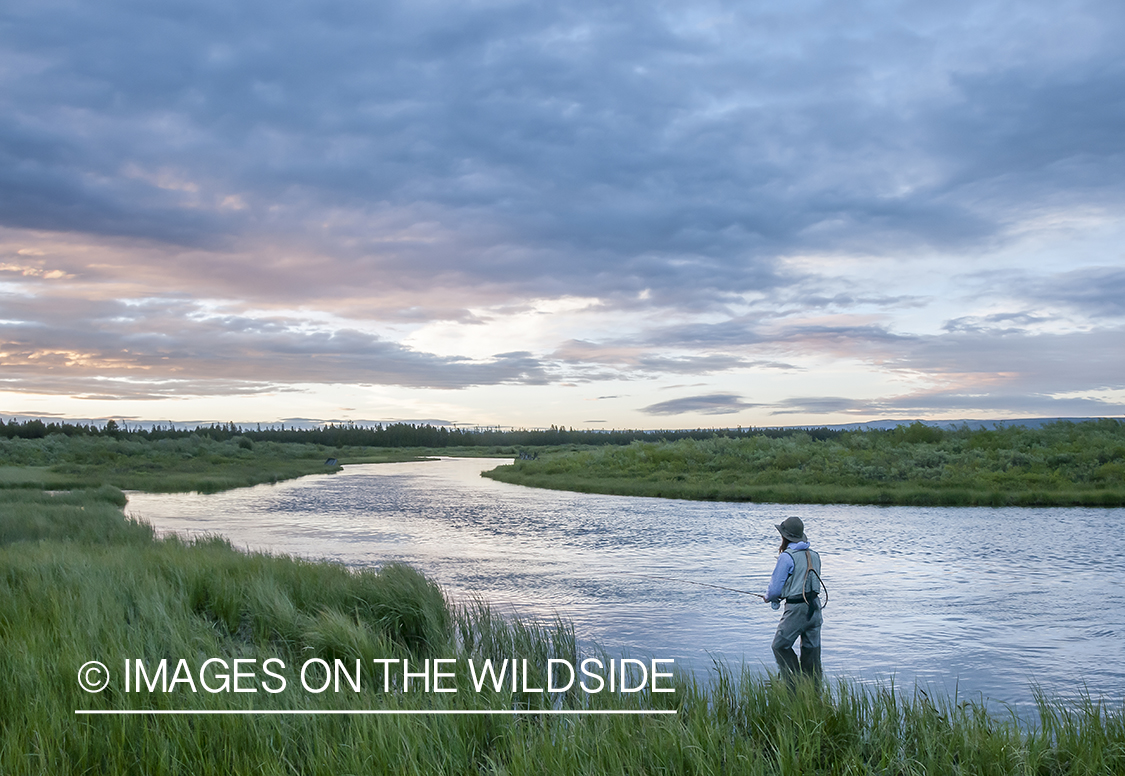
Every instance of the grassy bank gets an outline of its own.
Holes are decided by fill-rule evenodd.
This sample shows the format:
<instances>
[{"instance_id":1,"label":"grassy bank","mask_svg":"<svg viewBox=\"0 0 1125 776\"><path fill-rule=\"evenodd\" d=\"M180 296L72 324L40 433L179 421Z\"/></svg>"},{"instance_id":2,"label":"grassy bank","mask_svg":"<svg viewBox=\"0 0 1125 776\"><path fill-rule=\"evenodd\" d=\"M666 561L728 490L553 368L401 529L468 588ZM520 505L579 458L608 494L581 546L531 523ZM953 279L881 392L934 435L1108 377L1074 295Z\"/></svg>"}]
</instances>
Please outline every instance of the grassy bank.
<instances>
[{"instance_id":1,"label":"grassy bank","mask_svg":"<svg viewBox=\"0 0 1125 776\"><path fill-rule=\"evenodd\" d=\"M308 660L432 659L529 658L532 687L542 687L548 658L575 659L574 633L563 623L542 629L497 617L483 605L453 608L437 587L410 568L395 566L356 572L337 565L235 551L222 540L191 542L154 538L150 529L121 517L119 492L104 490L52 496L20 490L0 496L0 773L288 774L292 773L561 774L884 773L1110 774L1125 771L1125 714L1090 703L1067 707L1042 702L1039 726L1026 730L975 705L842 684L819 696L806 687L793 696L756 673L719 671L704 685L677 678L675 694L622 694L474 692L460 673L455 694L403 692L400 683L384 693L381 680L317 695L293 687L278 693L191 692L183 683L168 692L124 692L120 677L101 693L83 693L76 680L80 665L98 659L117 673L127 660L186 660L193 669L208 658L282 661L292 669ZM677 713L661 717L462 716L76 716L75 709L412 709L505 709L509 708L616 709L669 708Z\"/></svg>"},{"instance_id":2,"label":"grassy bank","mask_svg":"<svg viewBox=\"0 0 1125 776\"><path fill-rule=\"evenodd\" d=\"M1075 424L1062 421L1036 429L1017 427L995 430L943 430L918 424L889 431L857 431L821 439L810 436L690 439L667 442L636 442L626 447L607 447L549 455L496 468L484 475L510 483L546 488L608 494L691 499L793 503L851 503L921 505L1125 506L1125 424L1114 419Z\"/></svg>"},{"instance_id":3,"label":"grassy bank","mask_svg":"<svg viewBox=\"0 0 1125 776\"><path fill-rule=\"evenodd\" d=\"M290 479L310 474L339 471L339 464L414 461L437 455L505 455L504 449L479 447L454 449L334 447L306 443L258 442L238 436L218 441L204 434L157 440L122 433L117 436L70 436L59 434L33 439L0 437L0 489L84 489L105 485L152 492L198 491L207 493ZM328 459L336 459L337 465L325 465Z\"/></svg>"},{"instance_id":4,"label":"grassy bank","mask_svg":"<svg viewBox=\"0 0 1125 776\"><path fill-rule=\"evenodd\" d=\"M255 444L247 440L234 439L220 442L203 436L153 441L123 437L69 437L60 434L38 439L0 439L0 487L75 489L110 485L120 488L161 492L190 491L210 492L293 478L307 474L338 470L324 464L331 452L312 445L265 443Z\"/></svg>"}]
</instances>

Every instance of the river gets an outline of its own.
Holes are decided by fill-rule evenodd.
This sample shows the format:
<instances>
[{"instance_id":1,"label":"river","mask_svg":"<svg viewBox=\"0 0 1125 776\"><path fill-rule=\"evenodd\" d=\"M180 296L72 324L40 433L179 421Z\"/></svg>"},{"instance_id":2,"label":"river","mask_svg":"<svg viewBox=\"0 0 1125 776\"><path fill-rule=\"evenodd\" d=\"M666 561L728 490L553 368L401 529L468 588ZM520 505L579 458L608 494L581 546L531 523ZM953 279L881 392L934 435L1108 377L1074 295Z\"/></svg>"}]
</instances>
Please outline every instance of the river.
<instances>
[{"instance_id":1,"label":"river","mask_svg":"<svg viewBox=\"0 0 1125 776\"><path fill-rule=\"evenodd\" d=\"M823 631L823 662L828 676L919 686L1023 712L1037 687L1064 699L1088 691L1117 704L1125 697L1125 591L1119 566L1125 551L1125 509L1047 508L949 508L719 503L595 495L525 488L480 477L480 472L504 462L493 459L446 459L430 462L346 466L341 472L210 495L130 493L128 510L163 531L223 534L239 547L334 560L357 568L402 560L439 582L454 601L480 596L499 610L549 622L558 614L572 621L581 643L598 642L611 652L672 659L701 672L717 659L762 670L774 667L770 644L779 614L752 596L653 578L664 577L763 592L776 559L779 536L774 526L789 515L799 515L821 560L829 596Z\"/></svg>"}]
</instances>

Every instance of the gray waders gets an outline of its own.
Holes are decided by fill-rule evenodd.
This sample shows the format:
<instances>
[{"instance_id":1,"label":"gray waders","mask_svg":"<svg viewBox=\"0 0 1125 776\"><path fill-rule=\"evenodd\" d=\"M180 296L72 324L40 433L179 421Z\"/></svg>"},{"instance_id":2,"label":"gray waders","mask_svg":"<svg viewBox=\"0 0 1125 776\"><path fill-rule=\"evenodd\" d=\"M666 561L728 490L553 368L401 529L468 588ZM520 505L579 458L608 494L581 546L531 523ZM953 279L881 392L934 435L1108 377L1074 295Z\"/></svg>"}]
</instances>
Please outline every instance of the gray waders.
<instances>
[{"instance_id":1,"label":"gray waders","mask_svg":"<svg viewBox=\"0 0 1125 776\"><path fill-rule=\"evenodd\" d=\"M782 675L791 685L798 674L810 677L819 689L822 674L820 633L823 620L819 598L810 595L807 603L801 599L787 601L772 644L772 649ZM800 657L794 652L793 645L800 638Z\"/></svg>"},{"instance_id":2,"label":"gray waders","mask_svg":"<svg viewBox=\"0 0 1125 776\"><path fill-rule=\"evenodd\" d=\"M771 647L783 677L791 686L798 674L809 677L819 689L822 674L820 633L823 620L819 595L820 587L820 559L818 554L810 550L797 551L785 550L794 560L794 568L782 591L786 605ZM799 660L792 647L799 637L801 641L801 651Z\"/></svg>"}]
</instances>

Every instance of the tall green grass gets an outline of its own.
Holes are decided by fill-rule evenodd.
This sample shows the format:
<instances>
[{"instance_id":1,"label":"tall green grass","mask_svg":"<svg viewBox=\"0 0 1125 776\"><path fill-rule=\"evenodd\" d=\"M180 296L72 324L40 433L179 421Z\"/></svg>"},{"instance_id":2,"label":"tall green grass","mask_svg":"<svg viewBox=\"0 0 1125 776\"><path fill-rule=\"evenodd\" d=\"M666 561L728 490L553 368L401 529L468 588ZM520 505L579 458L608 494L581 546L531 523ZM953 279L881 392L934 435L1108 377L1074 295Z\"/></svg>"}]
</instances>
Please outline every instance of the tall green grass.
<instances>
[{"instance_id":1,"label":"tall green grass","mask_svg":"<svg viewBox=\"0 0 1125 776\"><path fill-rule=\"evenodd\" d=\"M103 486L94 490L53 492L0 490L0 546L17 542L52 540L96 544L151 540L153 532L149 526L122 519L122 510L127 500L121 491L110 486Z\"/></svg>"},{"instance_id":2,"label":"tall green grass","mask_svg":"<svg viewBox=\"0 0 1125 776\"><path fill-rule=\"evenodd\" d=\"M284 660L291 668L308 659L528 658L534 686L541 686L548 659L584 656L565 621L540 625L497 616L484 601L452 606L436 585L406 566L354 571L336 564L236 551L222 539L156 539L146 527L125 519L114 503L121 495L108 490L47 496L16 491L0 502L0 770L4 774L136 773L141 774L807 774L1113 774L1125 772L1125 709L1091 700L1068 706L1041 698L1038 724L1031 727L991 715L980 705L840 682L820 694L803 684L794 692L760 674L718 666L707 680L678 675L675 693L525 695L508 689L472 693L462 673L456 694L383 692L382 682L365 682L361 692L221 694L188 691L125 693L119 680L98 694L84 693L77 683L78 667L95 658L119 672L125 659L185 658L197 664L208 657ZM77 716L75 709L321 709L673 709L669 716L238 716ZM85 528L77 523L103 507L115 514L118 528L110 529L104 513ZM29 519L27 509L48 508L41 520Z\"/></svg>"}]
</instances>

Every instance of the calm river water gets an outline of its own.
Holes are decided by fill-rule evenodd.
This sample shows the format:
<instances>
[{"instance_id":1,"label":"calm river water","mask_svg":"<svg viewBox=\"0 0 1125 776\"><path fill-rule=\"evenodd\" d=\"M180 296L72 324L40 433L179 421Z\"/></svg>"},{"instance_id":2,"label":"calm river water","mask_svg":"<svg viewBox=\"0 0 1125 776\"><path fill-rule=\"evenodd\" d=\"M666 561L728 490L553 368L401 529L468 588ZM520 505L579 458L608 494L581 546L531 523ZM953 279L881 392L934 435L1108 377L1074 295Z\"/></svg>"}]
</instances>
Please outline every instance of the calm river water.
<instances>
[{"instance_id":1,"label":"calm river water","mask_svg":"<svg viewBox=\"0 0 1125 776\"><path fill-rule=\"evenodd\" d=\"M830 598L825 614L823 661L828 675L920 685L968 698L1026 708L1036 683L1050 694L1073 696L1084 689L1119 704L1125 695L1125 589L1120 578L1125 545L1125 509L934 508L713 503L594 495L524 488L483 479L478 473L502 463L494 459L445 459L433 462L347 466L342 472L211 495L131 493L128 510L163 531L224 534L238 546L333 560L359 567L406 561L440 583L455 601L479 596L500 609L548 621L559 614L573 621L580 640L598 642L611 652L667 658L701 671L715 658L759 668L774 667L770 644L779 614L751 596L649 578L655 575L764 592L780 541L774 525L789 515L799 515L821 560Z\"/></svg>"}]
</instances>

